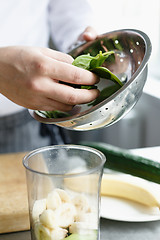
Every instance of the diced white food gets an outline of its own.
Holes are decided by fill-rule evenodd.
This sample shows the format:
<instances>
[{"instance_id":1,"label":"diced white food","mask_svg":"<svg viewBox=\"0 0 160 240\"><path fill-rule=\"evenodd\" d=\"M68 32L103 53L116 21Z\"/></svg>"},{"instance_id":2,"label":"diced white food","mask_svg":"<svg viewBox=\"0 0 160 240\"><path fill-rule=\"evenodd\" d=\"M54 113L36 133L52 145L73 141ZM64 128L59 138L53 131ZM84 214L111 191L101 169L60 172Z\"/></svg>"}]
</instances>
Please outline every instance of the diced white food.
<instances>
[{"instance_id":1,"label":"diced white food","mask_svg":"<svg viewBox=\"0 0 160 240\"><path fill-rule=\"evenodd\" d=\"M51 240L61 240L65 238L68 232L66 229L61 228L57 228L51 231Z\"/></svg>"},{"instance_id":2,"label":"diced white food","mask_svg":"<svg viewBox=\"0 0 160 240\"><path fill-rule=\"evenodd\" d=\"M34 222L39 220L39 216L46 208L46 199L39 199L41 200L36 200L33 206L32 214L32 218Z\"/></svg>"},{"instance_id":3,"label":"diced white food","mask_svg":"<svg viewBox=\"0 0 160 240\"><path fill-rule=\"evenodd\" d=\"M69 203L63 203L59 208L55 210L56 219L59 226L59 227L66 228L70 226L68 225L71 225L74 221L76 213L76 210L73 204Z\"/></svg>"},{"instance_id":4,"label":"diced white food","mask_svg":"<svg viewBox=\"0 0 160 240\"><path fill-rule=\"evenodd\" d=\"M41 223L45 226L49 228L53 229L57 227L58 227L58 220L56 215L54 211L50 209L46 209L48 210L44 210L42 214L41 214L39 218Z\"/></svg>"},{"instance_id":5,"label":"diced white food","mask_svg":"<svg viewBox=\"0 0 160 240\"><path fill-rule=\"evenodd\" d=\"M98 227L98 219L96 213L92 212L88 213L78 213L75 218L75 222L81 222L85 224L83 225L89 226L89 229L97 229Z\"/></svg>"},{"instance_id":6,"label":"diced white food","mask_svg":"<svg viewBox=\"0 0 160 240\"><path fill-rule=\"evenodd\" d=\"M77 211L82 212L90 212L91 210L88 200L83 194L79 194L75 196L72 200L73 204L74 204L77 210Z\"/></svg>"},{"instance_id":7,"label":"diced white food","mask_svg":"<svg viewBox=\"0 0 160 240\"><path fill-rule=\"evenodd\" d=\"M63 204L64 203L71 203L71 198L69 194L64 190L59 188L56 188L54 191L58 193Z\"/></svg>"},{"instance_id":8,"label":"diced white food","mask_svg":"<svg viewBox=\"0 0 160 240\"><path fill-rule=\"evenodd\" d=\"M52 191L52 192L48 194L46 202L47 208L47 209L51 209L54 210L59 207L62 203L61 199L57 191Z\"/></svg>"},{"instance_id":9,"label":"diced white food","mask_svg":"<svg viewBox=\"0 0 160 240\"><path fill-rule=\"evenodd\" d=\"M98 227L94 228L91 227L94 227L89 224L91 223L85 223L84 225L84 222L74 222L74 223L70 225L69 230L70 233L83 234L92 234L94 230L98 229L96 228Z\"/></svg>"},{"instance_id":10,"label":"diced white food","mask_svg":"<svg viewBox=\"0 0 160 240\"><path fill-rule=\"evenodd\" d=\"M53 230L46 227L41 223L40 222L36 222L34 225L34 232L36 239L37 240L60 240L64 239L67 235L68 231L66 229L58 228L58 227L54 229Z\"/></svg>"},{"instance_id":11,"label":"diced white food","mask_svg":"<svg viewBox=\"0 0 160 240\"><path fill-rule=\"evenodd\" d=\"M49 229L39 222L36 222L34 226L34 232L36 239L37 240L43 240L41 239L46 240L51 240L51 233L50 229Z\"/></svg>"}]
</instances>

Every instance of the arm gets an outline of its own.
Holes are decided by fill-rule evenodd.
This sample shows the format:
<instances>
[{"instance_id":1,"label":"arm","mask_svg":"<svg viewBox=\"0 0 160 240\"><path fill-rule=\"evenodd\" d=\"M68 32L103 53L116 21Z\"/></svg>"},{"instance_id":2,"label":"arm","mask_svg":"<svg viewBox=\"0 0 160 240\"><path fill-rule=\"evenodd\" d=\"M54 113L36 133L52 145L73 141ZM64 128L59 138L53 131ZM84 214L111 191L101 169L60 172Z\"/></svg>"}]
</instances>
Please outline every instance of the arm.
<instances>
[{"instance_id":1,"label":"arm","mask_svg":"<svg viewBox=\"0 0 160 240\"><path fill-rule=\"evenodd\" d=\"M92 26L93 22L93 17L92 10L87 0L73 0L65 1L67 0L62 0L54 1L56 0L52 0L50 1L49 10L49 20L51 32L51 35L52 39L58 50L65 52L67 52L68 46L69 48L72 44L76 42L79 36L80 36L79 40L91 40L95 39L97 35L95 31L90 27L87 26ZM83 33L86 28L86 32L90 34L85 34L83 38Z\"/></svg>"}]
</instances>

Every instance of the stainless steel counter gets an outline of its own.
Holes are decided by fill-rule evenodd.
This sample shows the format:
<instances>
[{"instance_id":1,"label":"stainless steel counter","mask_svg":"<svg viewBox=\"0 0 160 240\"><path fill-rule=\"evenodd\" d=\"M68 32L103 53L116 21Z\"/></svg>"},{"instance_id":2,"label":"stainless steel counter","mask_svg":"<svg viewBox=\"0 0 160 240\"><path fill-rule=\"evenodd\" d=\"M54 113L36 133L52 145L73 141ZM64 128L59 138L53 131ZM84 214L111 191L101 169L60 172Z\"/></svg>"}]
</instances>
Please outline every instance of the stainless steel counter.
<instances>
[{"instance_id":1,"label":"stainless steel counter","mask_svg":"<svg viewBox=\"0 0 160 240\"><path fill-rule=\"evenodd\" d=\"M116 221L109 220L105 219L101 219L101 236L100 240L156 240L160 239L160 221L137 223L133 223ZM0 240L31 240L30 233L29 231L25 231L27 232L22 232L5 234L1 234L0 236Z\"/></svg>"}]
</instances>

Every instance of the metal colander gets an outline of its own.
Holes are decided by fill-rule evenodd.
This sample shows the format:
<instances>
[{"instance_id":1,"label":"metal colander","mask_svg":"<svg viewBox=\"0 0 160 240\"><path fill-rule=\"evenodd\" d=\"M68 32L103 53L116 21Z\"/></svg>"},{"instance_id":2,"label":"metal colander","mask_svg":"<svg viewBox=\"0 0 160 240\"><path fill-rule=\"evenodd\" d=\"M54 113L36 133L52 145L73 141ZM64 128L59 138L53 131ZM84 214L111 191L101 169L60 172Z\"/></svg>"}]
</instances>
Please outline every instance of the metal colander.
<instances>
[{"instance_id":1,"label":"metal colander","mask_svg":"<svg viewBox=\"0 0 160 240\"><path fill-rule=\"evenodd\" d=\"M63 118L51 119L40 115L35 111L30 111L31 115L38 121L44 123L57 125L67 129L71 129L81 131L97 129L110 126L118 121L126 115L135 105L141 96L147 77L147 65L151 52L151 44L150 40L146 34L138 30L130 29L125 29L107 33L99 36L96 40L85 43L73 49L70 53L74 58L82 54L90 53L94 56L101 51L114 50L116 53L114 59L110 59L104 63L106 67L121 79L124 83L123 87L106 99L94 106L89 106L86 104L75 106L71 112L71 116ZM111 84L110 80L102 79L97 86L101 90L110 84Z\"/></svg>"}]
</instances>

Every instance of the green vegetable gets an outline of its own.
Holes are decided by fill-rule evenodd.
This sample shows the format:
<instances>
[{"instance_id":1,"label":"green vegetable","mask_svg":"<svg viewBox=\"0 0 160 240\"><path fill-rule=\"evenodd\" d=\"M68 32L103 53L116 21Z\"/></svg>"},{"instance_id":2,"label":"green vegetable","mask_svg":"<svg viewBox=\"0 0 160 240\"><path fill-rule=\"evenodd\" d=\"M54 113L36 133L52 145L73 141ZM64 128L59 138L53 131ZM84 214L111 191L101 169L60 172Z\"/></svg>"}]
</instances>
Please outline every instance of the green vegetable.
<instances>
[{"instance_id":1,"label":"green vegetable","mask_svg":"<svg viewBox=\"0 0 160 240\"><path fill-rule=\"evenodd\" d=\"M101 51L94 57L93 57L88 54L81 55L76 58L73 62L72 65L88 70L93 72L100 77L103 78L111 80L117 83L121 86L123 86L123 83L119 80L117 76L116 76L110 71L105 67L101 67L102 65L108 57L112 54L114 54L114 51L110 51L102 53L102 51Z\"/></svg>"},{"instance_id":2,"label":"green vegetable","mask_svg":"<svg viewBox=\"0 0 160 240\"><path fill-rule=\"evenodd\" d=\"M81 235L79 234L75 234L75 233L70 235L62 240L97 240L97 231L96 233L90 234L84 235L86 234Z\"/></svg>"},{"instance_id":3,"label":"green vegetable","mask_svg":"<svg viewBox=\"0 0 160 240\"><path fill-rule=\"evenodd\" d=\"M117 76L115 75L105 67L102 67L102 65L106 60L108 57L114 54L114 51L110 51L102 53L102 51L101 51L94 57L89 54L84 54L79 56L73 61L72 65L91 71L97 75L102 78L108 79L114 82L115 84L114 86L105 88L101 91L99 96L96 100L89 104L89 106L93 105L93 106L102 101L111 95L121 87L123 86L123 83L119 80ZM44 115L45 117L50 118L61 118L70 116L68 113L60 111L37 111L40 113ZM94 89L98 87L94 85L87 86L89 85L79 85L68 83L63 82L61 83L66 84L75 88L88 89Z\"/></svg>"},{"instance_id":4,"label":"green vegetable","mask_svg":"<svg viewBox=\"0 0 160 240\"><path fill-rule=\"evenodd\" d=\"M123 83L119 80L117 76L115 75L109 70L105 67L103 67L101 66L110 55L114 54L114 51L110 51L102 53L102 51L101 51L94 57L90 56L90 54L84 54L79 56L74 60L72 64L75 66L83 68L91 71L97 75L101 78L112 80L115 84L112 86L107 87L101 91L99 97L94 101L88 104L88 106L94 106L110 96L119 89L123 86ZM85 88L85 86L81 86L81 88ZM94 86L91 86L91 90L93 87Z\"/></svg>"},{"instance_id":5,"label":"green vegetable","mask_svg":"<svg viewBox=\"0 0 160 240\"><path fill-rule=\"evenodd\" d=\"M89 85L83 85L82 84L81 89L86 89L90 90L91 89L97 89L97 86L93 85L89 86L91 85L87 86Z\"/></svg>"},{"instance_id":6,"label":"green vegetable","mask_svg":"<svg viewBox=\"0 0 160 240\"><path fill-rule=\"evenodd\" d=\"M148 180L156 183L160 183L160 163L149 159L134 155L129 152L129 150L125 150L105 143L99 142L101 143L93 142L81 142L80 144L95 148L96 149L101 151L106 157L106 162L104 167L110 169L122 172Z\"/></svg>"},{"instance_id":7,"label":"green vegetable","mask_svg":"<svg viewBox=\"0 0 160 240\"><path fill-rule=\"evenodd\" d=\"M119 80L117 76L115 75L109 70L105 67L97 67L92 70L91 71L97 75L102 78L105 78L113 81L114 82L119 84L119 86L123 86L123 83Z\"/></svg>"},{"instance_id":8,"label":"green vegetable","mask_svg":"<svg viewBox=\"0 0 160 240\"><path fill-rule=\"evenodd\" d=\"M115 85L109 86L103 89L100 93L100 94L95 100L88 104L88 106L94 106L106 99L114 93L119 89L120 89L120 86L117 84L113 84Z\"/></svg>"},{"instance_id":9,"label":"green vegetable","mask_svg":"<svg viewBox=\"0 0 160 240\"><path fill-rule=\"evenodd\" d=\"M76 58L73 62L72 65L82 68L88 70L90 69L90 63L92 59L93 59L95 58L91 56L88 54L84 54L86 55L81 55Z\"/></svg>"},{"instance_id":10,"label":"green vegetable","mask_svg":"<svg viewBox=\"0 0 160 240\"><path fill-rule=\"evenodd\" d=\"M88 70L91 70L97 67L100 67L108 57L112 54L114 54L114 51L110 51L102 53L102 51L100 51L99 54L98 54L94 57L89 54L84 54L79 56L73 61L72 65Z\"/></svg>"}]
</instances>

